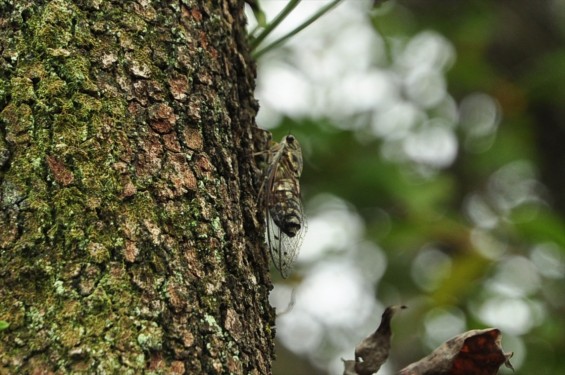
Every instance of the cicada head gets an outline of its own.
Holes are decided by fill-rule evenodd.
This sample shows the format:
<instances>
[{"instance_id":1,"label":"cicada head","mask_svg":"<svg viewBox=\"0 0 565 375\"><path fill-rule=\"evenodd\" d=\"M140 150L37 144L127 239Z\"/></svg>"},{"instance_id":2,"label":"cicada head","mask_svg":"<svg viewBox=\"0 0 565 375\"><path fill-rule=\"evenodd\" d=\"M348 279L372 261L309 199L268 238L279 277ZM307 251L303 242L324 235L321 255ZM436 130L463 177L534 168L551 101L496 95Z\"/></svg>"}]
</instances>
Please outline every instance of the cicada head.
<instances>
[{"instance_id":1,"label":"cicada head","mask_svg":"<svg viewBox=\"0 0 565 375\"><path fill-rule=\"evenodd\" d=\"M303 163L302 150L297 138L290 134L282 139L281 143L284 147L285 157L290 168L296 175L297 178L301 176L302 171L303 167Z\"/></svg>"}]
</instances>

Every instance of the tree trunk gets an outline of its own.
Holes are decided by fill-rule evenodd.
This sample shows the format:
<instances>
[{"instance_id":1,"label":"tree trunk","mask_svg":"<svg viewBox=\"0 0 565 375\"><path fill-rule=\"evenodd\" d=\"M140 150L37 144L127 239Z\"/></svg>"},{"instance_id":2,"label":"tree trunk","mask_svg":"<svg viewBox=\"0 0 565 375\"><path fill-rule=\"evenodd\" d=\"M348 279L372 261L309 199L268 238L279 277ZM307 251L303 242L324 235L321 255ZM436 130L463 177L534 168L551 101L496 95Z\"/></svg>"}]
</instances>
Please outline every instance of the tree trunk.
<instances>
[{"instance_id":1,"label":"tree trunk","mask_svg":"<svg viewBox=\"0 0 565 375\"><path fill-rule=\"evenodd\" d=\"M253 98L254 66L247 54L243 0L191 1L12 0L0 2L0 304L0 318L10 326L0 332L0 374L27 373L141 373L147 370L168 374L270 373L274 314L267 300L271 285L263 243L263 224L256 207L253 125L257 106Z\"/></svg>"}]
</instances>

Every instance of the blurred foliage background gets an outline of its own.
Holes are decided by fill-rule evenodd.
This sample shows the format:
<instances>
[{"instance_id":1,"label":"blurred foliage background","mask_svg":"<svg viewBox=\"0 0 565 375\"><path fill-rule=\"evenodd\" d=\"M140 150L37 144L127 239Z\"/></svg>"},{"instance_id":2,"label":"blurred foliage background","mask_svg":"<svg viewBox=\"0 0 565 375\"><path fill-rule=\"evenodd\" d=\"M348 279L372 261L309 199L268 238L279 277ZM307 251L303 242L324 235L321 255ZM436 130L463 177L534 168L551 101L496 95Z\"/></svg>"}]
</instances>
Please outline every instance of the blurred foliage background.
<instances>
[{"instance_id":1,"label":"blurred foliage background","mask_svg":"<svg viewBox=\"0 0 565 375\"><path fill-rule=\"evenodd\" d=\"M518 374L555 374L565 371L565 9L565 0L430 1L377 1L347 0L281 47L262 56L258 62L259 125L272 131L276 140L291 132L301 141L306 162L301 183L310 226L294 272L288 280L276 279L271 302L282 312L293 299L293 308L277 318L278 354L274 374L342 374L341 358L353 359L353 347L377 327L384 306L401 303L410 307L395 317L392 356L379 374L391 374L424 356L448 338L470 329L497 327L503 331L503 349L516 352L512 362ZM290 30L328 1L305 1L269 36L272 40ZM270 20L284 7L287 1L264 0L259 3Z\"/></svg>"}]
</instances>

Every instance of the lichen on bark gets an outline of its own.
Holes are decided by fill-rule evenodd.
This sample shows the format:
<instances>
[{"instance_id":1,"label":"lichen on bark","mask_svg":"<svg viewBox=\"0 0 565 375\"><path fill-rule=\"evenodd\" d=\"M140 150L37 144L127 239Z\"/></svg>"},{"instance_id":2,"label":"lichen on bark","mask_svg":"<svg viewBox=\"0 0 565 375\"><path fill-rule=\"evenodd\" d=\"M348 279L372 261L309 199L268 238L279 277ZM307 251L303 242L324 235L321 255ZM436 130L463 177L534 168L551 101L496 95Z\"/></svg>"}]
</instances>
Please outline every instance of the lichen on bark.
<instances>
[{"instance_id":1,"label":"lichen on bark","mask_svg":"<svg viewBox=\"0 0 565 375\"><path fill-rule=\"evenodd\" d=\"M23 1L0 2L0 67L0 302L0 318L11 325L0 333L0 373L29 372L39 369L54 373L122 372L127 373L270 373L273 314L266 297L271 286L255 206L252 125L257 107L253 99L253 63L245 56L243 1L210 2L174 1L105 2L94 0Z\"/></svg>"}]
</instances>

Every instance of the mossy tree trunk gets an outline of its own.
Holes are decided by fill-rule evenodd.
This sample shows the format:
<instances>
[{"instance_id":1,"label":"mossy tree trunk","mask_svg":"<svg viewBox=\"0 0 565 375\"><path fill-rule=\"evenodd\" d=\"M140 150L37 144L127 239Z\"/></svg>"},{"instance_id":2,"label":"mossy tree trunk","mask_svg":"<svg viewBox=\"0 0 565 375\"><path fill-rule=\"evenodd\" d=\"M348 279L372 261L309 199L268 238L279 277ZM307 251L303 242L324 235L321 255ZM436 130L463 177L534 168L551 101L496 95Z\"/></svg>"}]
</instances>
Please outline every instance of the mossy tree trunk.
<instances>
[{"instance_id":1,"label":"mossy tree trunk","mask_svg":"<svg viewBox=\"0 0 565 375\"><path fill-rule=\"evenodd\" d=\"M271 285L262 240L262 224L256 210L252 130L256 108L253 96L254 68L245 45L243 0L189 1L14 0L0 2L0 316L10 326L0 332L0 373L146 373L218 374L223 373L270 374L273 313L267 298Z\"/></svg>"}]
</instances>

